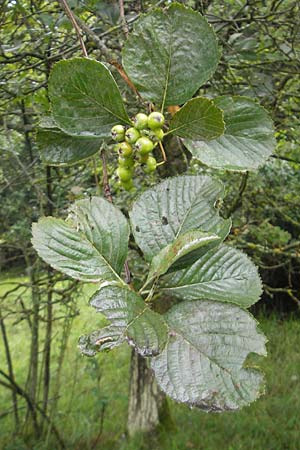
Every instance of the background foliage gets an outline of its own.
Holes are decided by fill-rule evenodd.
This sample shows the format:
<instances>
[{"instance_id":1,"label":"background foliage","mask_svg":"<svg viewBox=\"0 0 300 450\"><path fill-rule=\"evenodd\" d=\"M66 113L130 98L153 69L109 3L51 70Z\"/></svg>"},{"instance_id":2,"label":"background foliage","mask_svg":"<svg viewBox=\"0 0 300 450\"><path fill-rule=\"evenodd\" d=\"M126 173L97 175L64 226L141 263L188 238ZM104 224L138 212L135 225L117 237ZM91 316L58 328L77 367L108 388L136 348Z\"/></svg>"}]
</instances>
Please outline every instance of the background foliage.
<instances>
[{"instance_id":1,"label":"background foliage","mask_svg":"<svg viewBox=\"0 0 300 450\"><path fill-rule=\"evenodd\" d=\"M111 425L112 412L118 408L125 413L126 389L124 384L119 398L109 391L109 375L114 372L113 364L126 366L126 350L121 350L115 355L110 367L104 370L101 359L84 363L67 348L75 347L78 334L78 313L84 314L83 301L74 302L74 291L80 293L77 283L65 280L43 265L30 246L30 224L43 214L66 217L68 202L100 193L101 166L98 156L70 168L51 168L42 163L35 142L36 127L40 116L47 113L49 105L47 86L50 69L56 61L81 54L76 37L58 2L25 0L4 1L0 13L0 96L1 156L0 181L1 198L0 219L0 296L1 341L0 370L11 376L23 393L10 392L7 386L1 385L0 417L4 431L2 437L4 448L28 448L22 436L13 441L11 437L14 427L23 436L38 441L44 428L48 429L48 440L55 442L53 420L61 439L80 448L90 448L103 440L109 448L119 448L123 436ZM276 349L276 329L280 330L282 340L289 343L291 360L297 356L294 339L298 331L298 322L290 322L290 314L297 314L300 304L300 273L299 140L299 22L299 2L274 0L245 2L229 1L225 3L207 0L182 2L203 13L216 31L223 53L215 76L200 89L199 93L211 96L229 94L257 97L270 113L276 125L277 148L275 155L256 173L235 174L219 170L217 174L225 183L227 195L222 208L224 217L233 214L233 228L229 239L251 256L260 269L264 285L264 295L253 311L258 314L276 315L283 323L273 319L265 323L266 332L270 331L271 355L267 372L271 386L271 397L262 401L260 412L268 430L274 430L281 448L297 448L291 403L293 394L285 384L296 383L294 370L288 365L281 380L273 380L270 367L281 359ZM124 30L117 2L71 0L69 4L82 26L84 37L90 56L117 67L124 38ZM82 430L69 437L56 419L60 414L65 418L71 410L73 422L86 421L84 395L80 409L75 407L71 396L86 388L98 401L91 405L93 420L87 419L94 438L88 441L88 433ZM189 154L172 137L166 149L171 164L160 167L160 176L167 176L186 171ZM231 419L212 419L183 412L179 406L174 412L186 429L202 423L205 428L222 427L225 431ZM140 13L151 10L157 3L141 1L125 2L126 19L130 29ZM113 174L115 162L109 161L112 188L117 203L126 215L133 195L120 192ZM284 405L288 437L281 435L268 413L271 407L279 409L278 397ZM129 113L135 113L134 96L117 71L113 68ZM197 437L191 433L190 439L174 438L174 448L199 448ZM261 428L260 439L252 448L278 448L276 442ZM46 413L46 417L27 420L29 405L25 394ZM131 242L131 267L142 274L145 269L135 247ZM239 419L246 429L250 417L255 418L256 405L251 412L242 412ZM190 173L212 173L197 162L191 160ZM143 190L155 182L155 176L145 181L141 173L138 179L139 190ZM251 448L249 443L240 444L233 436L226 448ZM218 448L218 438L210 438L208 433L205 448ZM70 358L79 375L66 369ZM121 413L118 417L121 430L125 428ZM123 366L115 377L122 379ZM71 375L72 383L65 384ZM8 382L2 375L2 383ZM64 393L67 384L69 393Z\"/></svg>"}]
</instances>

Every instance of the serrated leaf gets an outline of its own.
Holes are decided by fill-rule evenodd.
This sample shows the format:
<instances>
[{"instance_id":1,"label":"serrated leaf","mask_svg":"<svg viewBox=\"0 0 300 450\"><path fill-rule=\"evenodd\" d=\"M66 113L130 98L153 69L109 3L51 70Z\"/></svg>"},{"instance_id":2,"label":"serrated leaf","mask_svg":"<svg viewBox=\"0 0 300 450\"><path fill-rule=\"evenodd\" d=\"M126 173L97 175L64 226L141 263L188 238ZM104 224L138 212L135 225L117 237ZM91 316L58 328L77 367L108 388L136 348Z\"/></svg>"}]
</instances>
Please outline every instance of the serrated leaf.
<instances>
[{"instance_id":1,"label":"serrated leaf","mask_svg":"<svg viewBox=\"0 0 300 450\"><path fill-rule=\"evenodd\" d=\"M37 133L37 143L41 158L44 163L50 165L62 165L73 164L94 155L98 151L99 151L102 140L98 138L83 136L72 136L65 133L61 130L57 128L52 128L50 129L39 129Z\"/></svg>"},{"instance_id":2,"label":"serrated leaf","mask_svg":"<svg viewBox=\"0 0 300 450\"><path fill-rule=\"evenodd\" d=\"M127 253L127 246L129 231L127 221L120 211L107 201L101 198L94 197L90 200L76 202L73 208L73 223L67 223L62 220L51 217L41 218L38 223L34 223L32 227L32 244L42 259L56 269L72 277L83 281L98 282L105 280L116 280L121 281L118 275L124 263Z\"/></svg>"},{"instance_id":3,"label":"serrated leaf","mask_svg":"<svg viewBox=\"0 0 300 450\"><path fill-rule=\"evenodd\" d=\"M197 12L178 4L173 4L165 9L157 9L144 16L140 16L123 48L123 65L129 77L143 97L160 106L164 106L182 104L191 98L198 88L210 78L216 69L219 59L219 53L214 31L203 16Z\"/></svg>"},{"instance_id":4,"label":"serrated leaf","mask_svg":"<svg viewBox=\"0 0 300 450\"><path fill-rule=\"evenodd\" d=\"M86 356L92 357L96 355L99 351L110 350L120 345L124 340L122 335L120 335L120 330L116 329L112 326L107 326L102 329L98 330L86 335L82 335L79 340L78 345L80 352Z\"/></svg>"},{"instance_id":5,"label":"serrated leaf","mask_svg":"<svg viewBox=\"0 0 300 450\"><path fill-rule=\"evenodd\" d=\"M138 294L126 287L110 284L102 286L92 297L90 301L90 305L96 308L97 312L103 313L110 322L115 334L119 331L119 342L125 339L143 356L151 356L159 354L164 347L167 339L167 326L162 316L149 308Z\"/></svg>"},{"instance_id":6,"label":"serrated leaf","mask_svg":"<svg viewBox=\"0 0 300 450\"><path fill-rule=\"evenodd\" d=\"M212 101L206 98L197 97L187 102L179 111L175 113L171 120L169 131L174 134L180 137L196 140L205 139L209 140L218 137L223 134L224 130L223 113Z\"/></svg>"},{"instance_id":7,"label":"serrated leaf","mask_svg":"<svg viewBox=\"0 0 300 450\"><path fill-rule=\"evenodd\" d=\"M222 96L214 100L215 105L224 111L225 129L224 135L212 141L185 139L184 142L185 145L195 158L207 165L216 168L239 171L255 170L262 166L274 150L276 143L274 136L273 123L266 110L251 99L246 97L238 97Z\"/></svg>"},{"instance_id":8,"label":"serrated leaf","mask_svg":"<svg viewBox=\"0 0 300 450\"><path fill-rule=\"evenodd\" d=\"M109 138L111 127L119 123L131 124L131 123L125 110L121 95L117 85L110 72L102 63L86 58L74 58L69 60L59 62L53 67L49 81L49 92L52 108L53 117L58 127L67 133L86 137L91 136L95 136L99 138Z\"/></svg>"},{"instance_id":9,"label":"serrated leaf","mask_svg":"<svg viewBox=\"0 0 300 450\"><path fill-rule=\"evenodd\" d=\"M196 230L207 232L219 236L221 242L229 232L231 224L230 219L226 220L219 216L218 210L215 206L218 200L222 199L224 195L224 188L221 182L207 176L180 176L166 180L143 193L134 204L130 216L133 234L137 243L144 253L145 258L149 261L165 247L186 232Z\"/></svg>"},{"instance_id":10,"label":"serrated leaf","mask_svg":"<svg viewBox=\"0 0 300 450\"><path fill-rule=\"evenodd\" d=\"M246 308L258 301L262 292L262 284L256 267L250 259L241 251L225 245L222 245L218 247L210 250L203 255L192 265L184 269L165 276L162 282L162 290L181 299L186 300L210 299L225 302L235 303Z\"/></svg>"},{"instance_id":11,"label":"serrated leaf","mask_svg":"<svg viewBox=\"0 0 300 450\"><path fill-rule=\"evenodd\" d=\"M152 259L148 276L148 280L156 278L164 274L179 260L190 253L203 248L203 247L207 248L211 244L219 240L218 236L196 230L188 232L178 237L173 243L168 245L164 248Z\"/></svg>"},{"instance_id":12,"label":"serrated leaf","mask_svg":"<svg viewBox=\"0 0 300 450\"><path fill-rule=\"evenodd\" d=\"M106 258L118 274L122 271L127 256L129 235L130 232L127 220L120 210L105 199L101 197L90 197L92 198L76 201L71 207L69 216L77 230L81 231L98 251Z\"/></svg>"},{"instance_id":13,"label":"serrated leaf","mask_svg":"<svg viewBox=\"0 0 300 450\"><path fill-rule=\"evenodd\" d=\"M266 355L265 344L266 340L263 334L257 331L256 327L257 323L250 314L237 306L211 301L196 301L194 302L182 302L172 308L165 316L169 329L169 339L162 353L153 359L151 364L160 387L172 398L207 411L217 411L236 410L254 401L262 393L263 376L258 370L244 367L244 363L248 355L253 352L259 355Z\"/></svg>"}]
</instances>

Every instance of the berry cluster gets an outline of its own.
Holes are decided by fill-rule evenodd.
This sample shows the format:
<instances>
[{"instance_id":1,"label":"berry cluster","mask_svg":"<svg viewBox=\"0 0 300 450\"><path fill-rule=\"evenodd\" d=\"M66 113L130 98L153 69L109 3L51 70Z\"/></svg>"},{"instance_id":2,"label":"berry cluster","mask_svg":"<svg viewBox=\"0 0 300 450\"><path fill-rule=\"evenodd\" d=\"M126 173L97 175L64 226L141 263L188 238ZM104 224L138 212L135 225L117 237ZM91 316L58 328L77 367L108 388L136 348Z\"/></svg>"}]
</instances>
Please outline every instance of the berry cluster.
<instances>
[{"instance_id":1,"label":"berry cluster","mask_svg":"<svg viewBox=\"0 0 300 450\"><path fill-rule=\"evenodd\" d=\"M156 170L157 162L151 153L154 148L164 137L163 127L165 120L163 115L158 112L153 112L148 116L143 113L138 113L133 119L133 126L127 129L122 125L115 125L111 130L111 137L118 143L113 147L118 154L118 167L116 172L119 179L120 184L124 189L129 190L133 188L133 177L135 166L139 163L141 164L145 173L150 173Z\"/></svg>"}]
</instances>

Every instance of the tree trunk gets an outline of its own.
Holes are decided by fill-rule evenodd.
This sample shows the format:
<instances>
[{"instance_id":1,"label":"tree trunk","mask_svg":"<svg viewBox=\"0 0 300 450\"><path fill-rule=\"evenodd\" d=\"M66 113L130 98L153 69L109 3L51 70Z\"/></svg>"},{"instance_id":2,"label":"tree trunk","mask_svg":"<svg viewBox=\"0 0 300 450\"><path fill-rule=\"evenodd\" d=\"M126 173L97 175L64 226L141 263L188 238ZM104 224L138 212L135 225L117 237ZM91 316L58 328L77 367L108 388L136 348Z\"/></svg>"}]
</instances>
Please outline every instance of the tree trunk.
<instances>
[{"instance_id":1,"label":"tree trunk","mask_svg":"<svg viewBox=\"0 0 300 450\"><path fill-rule=\"evenodd\" d=\"M148 359L142 357L132 350L130 376L129 402L127 428L129 436L133 436L136 432L143 433L148 433L154 431L159 425L167 423L170 420L166 396L159 388L156 382L153 372L149 367Z\"/></svg>"}]
</instances>

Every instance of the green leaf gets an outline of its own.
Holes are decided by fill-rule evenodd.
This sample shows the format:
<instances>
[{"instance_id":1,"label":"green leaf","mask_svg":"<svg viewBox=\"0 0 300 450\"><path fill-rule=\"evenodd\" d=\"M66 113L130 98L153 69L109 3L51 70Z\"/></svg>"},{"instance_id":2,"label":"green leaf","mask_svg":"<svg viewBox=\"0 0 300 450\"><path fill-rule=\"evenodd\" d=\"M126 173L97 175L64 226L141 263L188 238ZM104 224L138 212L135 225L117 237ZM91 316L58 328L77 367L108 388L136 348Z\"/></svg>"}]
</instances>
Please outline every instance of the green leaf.
<instances>
[{"instance_id":1,"label":"green leaf","mask_svg":"<svg viewBox=\"0 0 300 450\"><path fill-rule=\"evenodd\" d=\"M101 138L105 138L109 137L111 128L116 124L121 123L129 124L131 123L125 110L121 95L117 85L110 72L102 63L86 58L72 58L74 59L59 62L53 67L49 81L49 94L52 106L53 117L59 128L70 134L88 137L95 136Z\"/></svg>"},{"instance_id":2,"label":"green leaf","mask_svg":"<svg viewBox=\"0 0 300 450\"><path fill-rule=\"evenodd\" d=\"M218 210L214 205L224 197L224 188L221 182L207 176L180 176L174 178L170 178L144 192L134 204L130 216L133 234L137 243L144 253L145 258L149 261L165 247L186 232L196 230L207 232L219 236L222 241L230 231L231 219L225 220L219 216Z\"/></svg>"},{"instance_id":3,"label":"green leaf","mask_svg":"<svg viewBox=\"0 0 300 450\"><path fill-rule=\"evenodd\" d=\"M196 11L175 3L165 9L157 9L144 16L140 17L123 48L123 65L129 77L144 98L160 106L164 106L182 104L191 98L198 88L210 78L216 69L219 59L219 53L215 33L204 17Z\"/></svg>"},{"instance_id":4,"label":"green leaf","mask_svg":"<svg viewBox=\"0 0 300 450\"><path fill-rule=\"evenodd\" d=\"M168 245L159 252L152 260L149 271L148 280L156 278L164 274L179 260L183 257L204 247L206 250L210 243L216 244L214 243L220 240L218 236L196 230L197 231L190 231L178 237L173 243Z\"/></svg>"},{"instance_id":5,"label":"green leaf","mask_svg":"<svg viewBox=\"0 0 300 450\"><path fill-rule=\"evenodd\" d=\"M266 339L256 328L256 322L250 314L234 305L224 304L212 301L196 301L194 302L182 302L172 308L165 316L169 329L169 339L162 353L153 359L151 364L160 387L172 398L207 411L218 411L235 410L252 402L262 393L263 377L259 370L243 367L248 354L253 352L259 355L266 355L265 343Z\"/></svg>"},{"instance_id":6,"label":"green leaf","mask_svg":"<svg viewBox=\"0 0 300 450\"><path fill-rule=\"evenodd\" d=\"M207 139L208 140L218 137L223 134L224 130L223 113L211 100L205 98L197 97L187 102L179 111L174 114L170 123L170 127L169 131L178 136L183 138L187 138L195 140Z\"/></svg>"},{"instance_id":7,"label":"green leaf","mask_svg":"<svg viewBox=\"0 0 300 450\"><path fill-rule=\"evenodd\" d=\"M37 133L37 143L42 160L45 164L52 165L63 165L76 163L89 157L95 154L100 148L102 140L97 138L82 136L72 136L65 133L56 127L55 129L39 129Z\"/></svg>"},{"instance_id":8,"label":"green leaf","mask_svg":"<svg viewBox=\"0 0 300 450\"><path fill-rule=\"evenodd\" d=\"M192 266L165 276L162 281L163 285L161 290L184 300L210 299L225 302L235 303L243 307L248 307L258 301L262 292L262 287L260 278L256 267L248 257L240 251L224 244L218 247L210 250L199 258Z\"/></svg>"},{"instance_id":9,"label":"green leaf","mask_svg":"<svg viewBox=\"0 0 300 450\"><path fill-rule=\"evenodd\" d=\"M100 197L93 197L75 202L71 208L69 217L71 218L76 229L82 232L97 250L101 254L106 258L118 274L122 271L127 256L129 235L130 232L127 220L120 210L105 199Z\"/></svg>"},{"instance_id":10,"label":"green leaf","mask_svg":"<svg viewBox=\"0 0 300 450\"><path fill-rule=\"evenodd\" d=\"M184 144L196 159L209 166L216 168L239 171L255 170L262 166L274 150L276 143L274 136L273 123L266 110L251 99L246 97L238 97L222 96L214 100L215 105L224 111L224 117L226 129L224 135L212 141L185 139Z\"/></svg>"},{"instance_id":11,"label":"green leaf","mask_svg":"<svg viewBox=\"0 0 300 450\"><path fill-rule=\"evenodd\" d=\"M129 229L126 219L119 210L107 201L101 198L94 197L90 200L85 200L75 203L72 212L73 222L67 223L62 220L51 217L41 218L38 223L34 223L32 227L32 244L42 259L56 269L72 277L83 281L98 282L105 280L116 280L121 281L118 275L122 268L126 258Z\"/></svg>"},{"instance_id":12,"label":"green leaf","mask_svg":"<svg viewBox=\"0 0 300 450\"><path fill-rule=\"evenodd\" d=\"M111 284L105 284L93 296L90 301L90 305L96 308L97 312L103 313L113 326L112 339L119 333L119 343L126 339L128 343L134 347L142 356L151 356L159 354L163 349L166 343L167 337L167 326L162 316L149 308L140 296L131 290L126 286L122 286Z\"/></svg>"}]
</instances>

